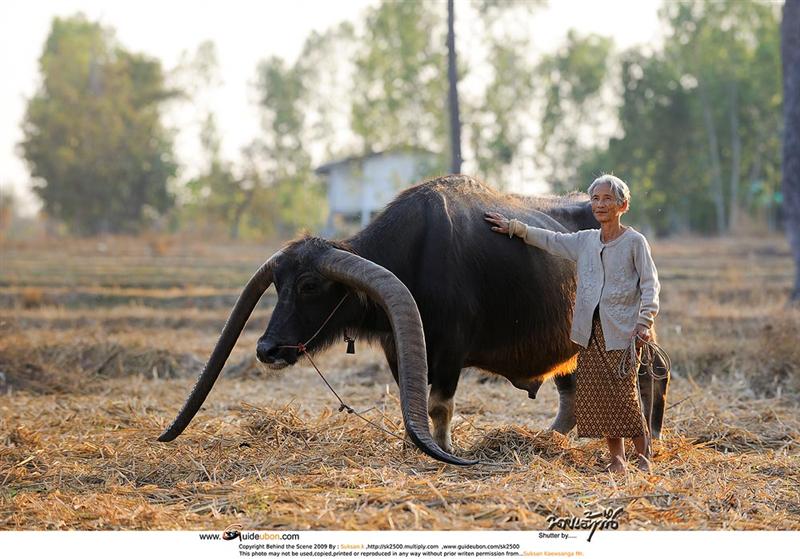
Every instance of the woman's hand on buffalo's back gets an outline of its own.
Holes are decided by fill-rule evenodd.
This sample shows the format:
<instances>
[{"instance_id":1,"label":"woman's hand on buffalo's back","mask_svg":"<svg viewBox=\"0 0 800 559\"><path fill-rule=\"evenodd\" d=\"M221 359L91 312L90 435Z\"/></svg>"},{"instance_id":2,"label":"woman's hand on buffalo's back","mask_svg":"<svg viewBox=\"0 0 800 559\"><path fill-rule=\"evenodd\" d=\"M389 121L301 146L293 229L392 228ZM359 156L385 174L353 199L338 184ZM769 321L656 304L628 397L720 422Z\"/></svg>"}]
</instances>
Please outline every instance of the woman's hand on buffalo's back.
<instances>
[{"instance_id":1,"label":"woman's hand on buffalo's back","mask_svg":"<svg viewBox=\"0 0 800 559\"><path fill-rule=\"evenodd\" d=\"M486 211L484 219L494 226L491 229L491 230L501 234L508 234L509 230L509 219L499 213Z\"/></svg>"}]
</instances>

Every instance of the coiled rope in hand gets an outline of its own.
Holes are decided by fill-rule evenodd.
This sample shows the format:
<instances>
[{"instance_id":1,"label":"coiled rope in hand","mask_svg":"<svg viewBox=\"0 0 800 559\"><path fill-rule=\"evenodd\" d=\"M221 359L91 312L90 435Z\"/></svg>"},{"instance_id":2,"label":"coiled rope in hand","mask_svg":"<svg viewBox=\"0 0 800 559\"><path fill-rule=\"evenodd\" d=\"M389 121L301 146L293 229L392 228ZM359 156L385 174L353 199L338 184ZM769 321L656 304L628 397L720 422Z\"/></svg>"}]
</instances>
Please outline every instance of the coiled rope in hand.
<instances>
[{"instance_id":1,"label":"coiled rope in hand","mask_svg":"<svg viewBox=\"0 0 800 559\"><path fill-rule=\"evenodd\" d=\"M671 360L667 352L655 342L651 340L645 340L637 335L632 337L629 347L621 357L620 362L617 368L617 374L619 378L624 378L628 373L630 369L627 364L632 363L635 365L634 369L638 371L640 367L643 367L646 373L655 380L663 380L669 377L671 369ZM660 358L664 365L664 373L656 373L656 358ZM638 351L637 344L637 339L642 343L641 351Z\"/></svg>"}]
</instances>

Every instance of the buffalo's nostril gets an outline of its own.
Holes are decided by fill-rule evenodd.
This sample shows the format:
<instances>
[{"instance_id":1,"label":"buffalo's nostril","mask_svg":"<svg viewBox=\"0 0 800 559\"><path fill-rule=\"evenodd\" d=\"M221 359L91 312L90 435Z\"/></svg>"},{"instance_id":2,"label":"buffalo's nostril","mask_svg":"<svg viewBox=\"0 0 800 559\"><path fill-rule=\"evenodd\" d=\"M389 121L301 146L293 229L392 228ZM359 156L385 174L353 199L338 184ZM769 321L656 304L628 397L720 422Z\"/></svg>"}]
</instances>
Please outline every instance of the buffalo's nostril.
<instances>
[{"instance_id":1,"label":"buffalo's nostril","mask_svg":"<svg viewBox=\"0 0 800 559\"><path fill-rule=\"evenodd\" d=\"M279 350L277 347L271 347L265 344L258 344L256 351L257 357L259 361L266 364L275 362L276 357Z\"/></svg>"}]
</instances>

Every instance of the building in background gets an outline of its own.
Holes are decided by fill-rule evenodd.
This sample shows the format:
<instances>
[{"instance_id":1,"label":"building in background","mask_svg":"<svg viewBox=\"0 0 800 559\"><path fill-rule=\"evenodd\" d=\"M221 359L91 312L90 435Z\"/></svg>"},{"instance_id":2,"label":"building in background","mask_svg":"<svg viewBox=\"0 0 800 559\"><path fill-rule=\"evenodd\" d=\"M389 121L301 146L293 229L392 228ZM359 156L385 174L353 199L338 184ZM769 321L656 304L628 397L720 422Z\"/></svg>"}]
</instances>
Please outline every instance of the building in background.
<instances>
[{"instance_id":1,"label":"building in background","mask_svg":"<svg viewBox=\"0 0 800 559\"><path fill-rule=\"evenodd\" d=\"M322 235L327 236L352 232L367 225L378 212L402 190L438 173L439 169L439 156L432 152L417 148L403 148L351 157L327 163L317 168L316 172L326 178L329 215Z\"/></svg>"}]
</instances>

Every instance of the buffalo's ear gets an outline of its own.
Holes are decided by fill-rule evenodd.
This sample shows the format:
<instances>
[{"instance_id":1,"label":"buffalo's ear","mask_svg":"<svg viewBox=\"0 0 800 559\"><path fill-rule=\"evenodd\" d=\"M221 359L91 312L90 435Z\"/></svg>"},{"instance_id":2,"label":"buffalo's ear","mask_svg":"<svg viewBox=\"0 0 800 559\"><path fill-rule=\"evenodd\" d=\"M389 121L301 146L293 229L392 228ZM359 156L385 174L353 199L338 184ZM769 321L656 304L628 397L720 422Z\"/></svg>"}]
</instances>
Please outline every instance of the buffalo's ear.
<instances>
[{"instance_id":1,"label":"buffalo's ear","mask_svg":"<svg viewBox=\"0 0 800 559\"><path fill-rule=\"evenodd\" d=\"M355 296L358 303L362 308L367 306L369 303L369 298L367 294L363 291L358 289L352 289L351 294Z\"/></svg>"}]
</instances>

